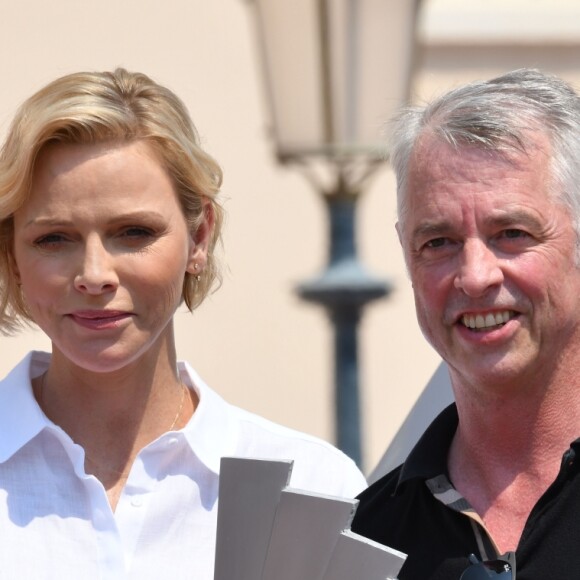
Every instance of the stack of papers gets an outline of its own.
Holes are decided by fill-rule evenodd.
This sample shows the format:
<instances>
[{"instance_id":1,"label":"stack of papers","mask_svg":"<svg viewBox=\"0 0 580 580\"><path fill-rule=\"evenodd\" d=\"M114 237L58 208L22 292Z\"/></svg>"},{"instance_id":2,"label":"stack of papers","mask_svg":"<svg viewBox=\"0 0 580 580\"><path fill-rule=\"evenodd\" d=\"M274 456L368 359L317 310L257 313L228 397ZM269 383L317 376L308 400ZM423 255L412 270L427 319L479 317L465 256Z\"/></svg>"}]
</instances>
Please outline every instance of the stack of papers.
<instances>
[{"instance_id":1,"label":"stack of papers","mask_svg":"<svg viewBox=\"0 0 580 580\"><path fill-rule=\"evenodd\" d=\"M309 492L288 487L293 462L235 458L223 458L221 462L215 572L213 580L394 580L406 559L406 555L351 532L349 528L358 505L358 500L341 498Z\"/></svg>"}]
</instances>

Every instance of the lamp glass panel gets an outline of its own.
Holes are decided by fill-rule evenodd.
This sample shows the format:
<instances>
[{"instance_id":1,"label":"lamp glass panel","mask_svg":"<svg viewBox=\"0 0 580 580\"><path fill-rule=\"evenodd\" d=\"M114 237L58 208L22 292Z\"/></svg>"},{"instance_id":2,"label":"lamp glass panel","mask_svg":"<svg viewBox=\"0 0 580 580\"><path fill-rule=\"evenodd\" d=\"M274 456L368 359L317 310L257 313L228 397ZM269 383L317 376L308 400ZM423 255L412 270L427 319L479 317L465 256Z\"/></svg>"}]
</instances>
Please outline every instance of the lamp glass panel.
<instances>
[{"instance_id":1,"label":"lamp glass panel","mask_svg":"<svg viewBox=\"0 0 580 580\"><path fill-rule=\"evenodd\" d=\"M415 24L418 0L254 0L256 4L275 134L279 153L283 155L302 155L333 152L383 156L385 147L385 123L408 96L415 40ZM325 38L328 42L326 50L322 47Z\"/></svg>"},{"instance_id":2,"label":"lamp glass panel","mask_svg":"<svg viewBox=\"0 0 580 580\"><path fill-rule=\"evenodd\" d=\"M320 58L318 28L315 3L310 0L257 0L258 24L262 42L262 49L274 131L278 146L283 150L302 150L322 141L322 102L320 96Z\"/></svg>"},{"instance_id":3,"label":"lamp glass panel","mask_svg":"<svg viewBox=\"0 0 580 580\"><path fill-rule=\"evenodd\" d=\"M415 2L411 0L343 0L329 3L333 6L332 22L333 92L335 96L333 110L337 144L346 149L365 150L384 147L386 123L408 97L415 41L414 31L416 12Z\"/></svg>"}]
</instances>

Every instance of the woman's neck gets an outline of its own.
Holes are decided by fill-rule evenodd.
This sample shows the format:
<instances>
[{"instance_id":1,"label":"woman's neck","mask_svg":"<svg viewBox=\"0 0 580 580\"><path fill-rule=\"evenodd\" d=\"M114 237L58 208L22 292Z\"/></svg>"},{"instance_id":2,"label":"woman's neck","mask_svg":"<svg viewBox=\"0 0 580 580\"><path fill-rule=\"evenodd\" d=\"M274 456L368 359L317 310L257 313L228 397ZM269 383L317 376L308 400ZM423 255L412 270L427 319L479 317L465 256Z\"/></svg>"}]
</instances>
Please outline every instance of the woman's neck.
<instances>
[{"instance_id":1,"label":"woman's neck","mask_svg":"<svg viewBox=\"0 0 580 580\"><path fill-rule=\"evenodd\" d=\"M198 402L195 393L181 382L174 360L138 361L127 367L106 373L98 373L80 368L55 351L47 372L34 380L34 391L39 404L49 419L62 428L78 444L85 450L85 471L96 476L111 493L110 499L116 502L136 457L143 448L167 431L182 428L191 418Z\"/></svg>"}]
</instances>

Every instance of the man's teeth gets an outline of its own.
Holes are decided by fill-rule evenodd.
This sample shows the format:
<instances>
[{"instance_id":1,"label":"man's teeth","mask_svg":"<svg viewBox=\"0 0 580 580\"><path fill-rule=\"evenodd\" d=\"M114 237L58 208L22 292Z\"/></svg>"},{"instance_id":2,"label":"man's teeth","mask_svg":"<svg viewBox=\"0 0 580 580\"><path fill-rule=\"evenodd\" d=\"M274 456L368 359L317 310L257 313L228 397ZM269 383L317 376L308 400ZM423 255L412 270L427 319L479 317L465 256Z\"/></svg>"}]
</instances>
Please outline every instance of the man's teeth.
<instances>
[{"instance_id":1,"label":"man's teeth","mask_svg":"<svg viewBox=\"0 0 580 580\"><path fill-rule=\"evenodd\" d=\"M501 312L489 313L485 315L479 314L474 315L470 314L463 315L461 320L464 326L474 329L488 328L504 324L510 320L511 316L510 310Z\"/></svg>"}]
</instances>

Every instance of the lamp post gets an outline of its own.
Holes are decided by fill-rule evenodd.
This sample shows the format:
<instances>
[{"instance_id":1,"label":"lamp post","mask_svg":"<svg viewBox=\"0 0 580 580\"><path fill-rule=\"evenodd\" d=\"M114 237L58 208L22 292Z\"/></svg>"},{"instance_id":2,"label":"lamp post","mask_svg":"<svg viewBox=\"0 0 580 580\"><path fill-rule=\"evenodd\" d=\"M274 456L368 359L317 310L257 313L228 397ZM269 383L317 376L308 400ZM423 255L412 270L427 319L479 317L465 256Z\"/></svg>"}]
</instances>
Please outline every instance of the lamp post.
<instances>
[{"instance_id":1,"label":"lamp post","mask_svg":"<svg viewBox=\"0 0 580 580\"><path fill-rule=\"evenodd\" d=\"M318 276L300 285L296 290L302 298L325 306L334 325L337 445L360 465L362 461L361 449L358 374L357 329L363 308L368 302L388 295L391 289L390 282L375 278L364 269L357 257L355 231L356 204L369 179L388 158L383 131L384 123L408 96L415 44L415 23L420 0L247 0L254 12L278 162L298 166L325 199L330 221L330 249L328 267Z\"/></svg>"}]
</instances>

